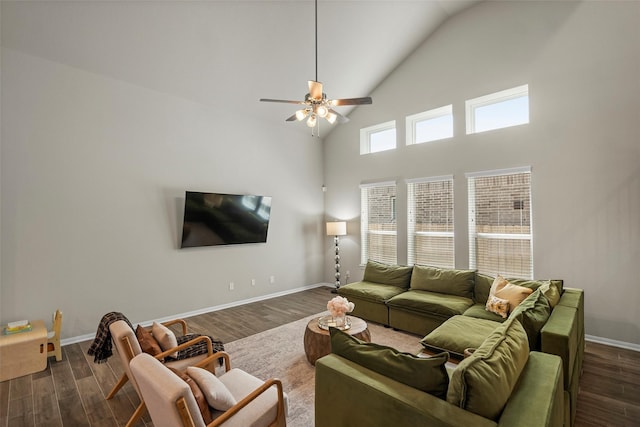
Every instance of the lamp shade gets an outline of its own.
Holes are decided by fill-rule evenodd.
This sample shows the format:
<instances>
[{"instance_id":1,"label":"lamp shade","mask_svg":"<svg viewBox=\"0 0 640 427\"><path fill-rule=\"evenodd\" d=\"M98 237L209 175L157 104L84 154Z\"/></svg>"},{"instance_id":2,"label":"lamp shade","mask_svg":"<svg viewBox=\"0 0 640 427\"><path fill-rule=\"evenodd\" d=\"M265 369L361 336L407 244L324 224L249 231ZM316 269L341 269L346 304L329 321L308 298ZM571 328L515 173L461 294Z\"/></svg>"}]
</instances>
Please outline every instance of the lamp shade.
<instances>
[{"instance_id":1,"label":"lamp shade","mask_svg":"<svg viewBox=\"0 0 640 427\"><path fill-rule=\"evenodd\" d=\"M347 234L346 231L346 222L344 221L337 221L333 222L327 222L326 225L326 231L328 236L343 236Z\"/></svg>"}]
</instances>

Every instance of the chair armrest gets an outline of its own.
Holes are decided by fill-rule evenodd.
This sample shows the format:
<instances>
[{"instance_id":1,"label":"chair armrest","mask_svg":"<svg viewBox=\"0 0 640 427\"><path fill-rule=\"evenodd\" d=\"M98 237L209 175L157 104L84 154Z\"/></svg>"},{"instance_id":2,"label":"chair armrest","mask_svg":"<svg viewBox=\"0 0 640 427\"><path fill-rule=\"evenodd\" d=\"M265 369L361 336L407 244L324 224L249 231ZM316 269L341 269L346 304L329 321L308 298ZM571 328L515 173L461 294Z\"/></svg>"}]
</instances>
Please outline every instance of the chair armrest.
<instances>
[{"instance_id":1,"label":"chair armrest","mask_svg":"<svg viewBox=\"0 0 640 427\"><path fill-rule=\"evenodd\" d=\"M207 345L207 353L209 356L213 355L213 348L211 340L208 336L200 336L195 338L177 346L163 352L155 356L156 359L161 360L170 355L178 351L182 350L191 346L197 343L197 342L206 341Z\"/></svg>"},{"instance_id":2,"label":"chair armrest","mask_svg":"<svg viewBox=\"0 0 640 427\"><path fill-rule=\"evenodd\" d=\"M210 372L215 374L216 363L221 357L224 361L225 372L229 371L231 368L230 358L227 352L222 351L218 351L212 355L202 360L193 366L208 370Z\"/></svg>"},{"instance_id":3,"label":"chair armrest","mask_svg":"<svg viewBox=\"0 0 640 427\"><path fill-rule=\"evenodd\" d=\"M233 416L237 414L245 407L254 400L269 389L274 385L276 386L278 399L276 422L272 426L285 427L284 401L283 388L280 380L274 378L266 380L263 384L248 395L213 421L206 427L214 427L219 426L226 422Z\"/></svg>"},{"instance_id":4,"label":"chair armrest","mask_svg":"<svg viewBox=\"0 0 640 427\"><path fill-rule=\"evenodd\" d=\"M180 324L182 327L182 335L186 335L187 333L187 325L185 320L181 319L174 319L164 322L161 324L167 327L168 327L175 324Z\"/></svg>"}]
</instances>

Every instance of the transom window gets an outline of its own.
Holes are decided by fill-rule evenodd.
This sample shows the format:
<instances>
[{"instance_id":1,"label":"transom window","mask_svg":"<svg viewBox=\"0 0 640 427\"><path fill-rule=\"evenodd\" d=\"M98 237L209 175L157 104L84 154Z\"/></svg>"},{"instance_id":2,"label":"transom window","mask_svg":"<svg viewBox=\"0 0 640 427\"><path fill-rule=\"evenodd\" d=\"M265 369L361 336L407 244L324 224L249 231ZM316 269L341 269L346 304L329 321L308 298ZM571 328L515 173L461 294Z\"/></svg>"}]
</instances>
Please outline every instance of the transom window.
<instances>
[{"instance_id":1,"label":"transom window","mask_svg":"<svg viewBox=\"0 0 640 427\"><path fill-rule=\"evenodd\" d=\"M452 105L441 107L406 117L406 145L417 144L449 138L453 137L453 120Z\"/></svg>"},{"instance_id":2,"label":"transom window","mask_svg":"<svg viewBox=\"0 0 640 427\"><path fill-rule=\"evenodd\" d=\"M408 209L408 265L418 264L434 266L444 268L454 268L455 261L454 252L454 233L453 176L444 176L411 180L407 181Z\"/></svg>"},{"instance_id":3,"label":"transom window","mask_svg":"<svg viewBox=\"0 0 640 427\"><path fill-rule=\"evenodd\" d=\"M361 129L360 132L360 154L365 154L372 153L394 149L396 148L396 125L395 120Z\"/></svg>"},{"instance_id":4,"label":"transom window","mask_svg":"<svg viewBox=\"0 0 640 427\"><path fill-rule=\"evenodd\" d=\"M482 273L494 276L500 274L507 276L526 278L533 278L533 254L531 191L531 174L530 167L467 174L468 186L470 267Z\"/></svg>"},{"instance_id":5,"label":"transom window","mask_svg":"<svg viewBox=\"0 0 640 427\"><path fill-rule=\"evenodd\" d=\"M529 104L528 85L523 85L518 87L494 93L466 101L466 118L467 134L479 133L491 130L520 125L529 123Z\"/></svg>"},{"instance_id":6,"label":"transom window","mask_svg":"<svg viewBox=\"0 0 640 427\"><path fill-rule=\"evenodd\" d=\"M396 203L396 182L384 182L383 183L367 184L361 184L361 263L365 264L369 259L380 262L391 264L397 264L397 240Z\"/></svg>"}]
</instances>

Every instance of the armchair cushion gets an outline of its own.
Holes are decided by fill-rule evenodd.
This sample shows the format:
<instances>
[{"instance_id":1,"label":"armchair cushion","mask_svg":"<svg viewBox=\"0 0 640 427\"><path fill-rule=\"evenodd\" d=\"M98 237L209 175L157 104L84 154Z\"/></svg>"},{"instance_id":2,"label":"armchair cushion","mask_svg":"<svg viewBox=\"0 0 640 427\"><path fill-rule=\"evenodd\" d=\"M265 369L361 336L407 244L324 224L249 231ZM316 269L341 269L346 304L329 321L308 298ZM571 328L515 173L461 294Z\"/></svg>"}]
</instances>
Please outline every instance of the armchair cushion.
<instances>
[{"instance_id":1,"label":"armchair cushion","mask_svg":"<svg viewBox=\"0 0 640 427\"><path fill-rule=\"evenodd\" d=\"M162 351L161 347L151 333L146 329L140 325L138 325L135 332L137 338L143 352L147 353L153 356L161 353Z\"/></svg>"},{"instance_id":2,"label":"armchair cushion","mask_svg":"<svg viewBox=\"0 0 640 427\"><path fill-rule=\"evenodd\" d=\"M446 395L449 379L445 367L449 355L445 352L429 358L421 358L408 353L399 352L393 348L373 343L365 343L350 335L335 328L330 328L332 353L336 354L397 381L444 399Z\"/></svg>"},{"instance_id":3,"label":"armchair cushion","mask_svg":"<svg viewBox=\"0 0 640 427\"><path fill-rule=\"evenodd\" d=\"M177 338L173 332L167 327L163 325L153 321L152 330L152 334L159 344L163 351L166 351L178 346ZM177 357L177 352L170 355L172 357Z\"/></svg>"},{"instance_id":4,"label":"armchair cushion","mask_svg":"<svg viewBox=\"0 0 640 427\"><path fill-rule=\"evenodd\" d=\"M173 368L168 368L184 381L188 384L191 391L196 401L199 410L205 424L209 424L213 419L209 406L208 402L203 392L198 384L191 376L186 373Z\"/></svg>"},{"instance_id":5,"label":"armchair cushion","mask_svg":"<svg viewBox=\"0 0 640 427\"><path fill-rule=\"evenodd\" d=\"M225 411L229 409L237 403L236 400L224 384L212 373L201 368L191 366L187 368L187 373L198 385L202 391L209 405L215 409L221 411Z\"/></svg>"}]
</instances>

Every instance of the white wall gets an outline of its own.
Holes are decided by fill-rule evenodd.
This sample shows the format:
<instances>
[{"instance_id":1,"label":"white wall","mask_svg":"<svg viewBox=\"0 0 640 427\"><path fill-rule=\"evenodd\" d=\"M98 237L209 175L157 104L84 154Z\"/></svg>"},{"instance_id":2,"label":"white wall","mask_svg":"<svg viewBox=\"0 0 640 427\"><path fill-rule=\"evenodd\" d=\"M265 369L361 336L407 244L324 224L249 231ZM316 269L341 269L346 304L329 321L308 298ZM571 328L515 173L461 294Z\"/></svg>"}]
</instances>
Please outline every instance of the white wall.
<instances>
[{"instance_id":1,"label":"white wall","mask_svg":"<svg viewBox=\"0 0 640 427\"><path fill-rule=\"evenodd\" d=\"M639 2L487 2L478 4L450 19L372 93L374 105L355 110L348 125L337 128L325 142L326 217L349 220L347 236L341 240L342 272L351 271L351 281L360 280L359 208L359 183L396 179L398 184L399 263L406 262L406 192L403 179L454 174L455 189L456 266L468 267L466 172L530 165L532 169L535 278L564 278L566 286L584 288L586 303L586 334L623 343L640 344L640 289L636 266L640 258L640 16ZM473 135L465 135L464 100L528 83L530 94L530 124ZM416 146L405 146L405 116L453 103L455 135L453 139ZM399 147L394 151L359 156L359 128L396 119ZM330 282L333 260L325 257L325 275Z\"/></svg>"},{"instance_id":2,"label":"white wall","mask_svg":"<svg viewBox=\"0 0 640 427\"><path fill-rule=\"evenodd\" d=\"M293 289L321 282L324 248L321 144L317 140L292 134L280 123L257 122L234 111L228 113L224 105L209 106L5 47L2 51L2 256L0 322L22 318L48 318L57 307L64 311L63 339L94 332L102 314L111 311L123 311L134 323ZM274 199L267 243L178 250L185 190L271 195ZM229 291L229 281L235 281L235 291ZM268 283L273 274L276 283Z\"/></svg>"}]
</instances>

